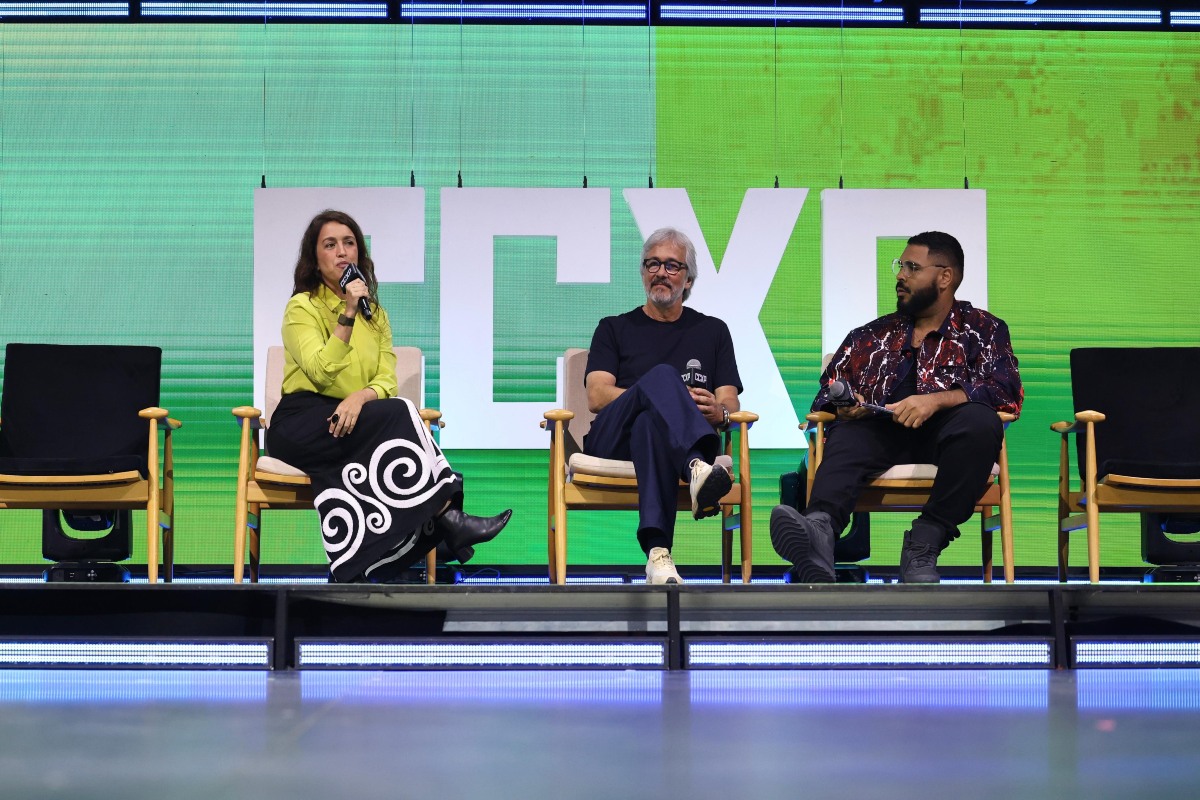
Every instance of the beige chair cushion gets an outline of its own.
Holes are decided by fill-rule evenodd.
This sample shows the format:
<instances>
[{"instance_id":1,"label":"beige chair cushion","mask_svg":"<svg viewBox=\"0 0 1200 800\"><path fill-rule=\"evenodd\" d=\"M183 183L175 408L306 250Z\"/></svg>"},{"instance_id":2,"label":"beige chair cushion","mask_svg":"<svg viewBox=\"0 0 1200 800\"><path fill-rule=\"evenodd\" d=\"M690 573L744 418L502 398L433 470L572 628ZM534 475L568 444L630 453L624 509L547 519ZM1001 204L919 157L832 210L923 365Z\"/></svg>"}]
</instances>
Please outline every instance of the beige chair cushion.
<instances>
[{"instance_id":1,"label":"beige chair cushion","mask_svg":"<svg viewBox=\"0 0 1200 800\"><path fill-rule=\"evenodd\" d=\"M893 480L931 480L937 475L937 467L933 464L899 464L875 476L874 479ZM999 475L999 463L993 465L991 474L994 478Z\"/></svg>"},{"instance_id":2,"label":"beige chair cushion","mask_svg":"<svg viewBox=\"0 0 1200 800\"><path fill-rule=\"evenodd\" d=\"M256 466L256 472L293 477L307 477L306 473L299 469L294 467L279 459L267 456L263 456L258 459Z\"/></svg>"},{"instance_id":3,"label":"beige chair cushion","mask_svg":"<svg viewBox=\"0 0 1200 800\"><path fill-rule=\"evenodd\" d=\"M635 471L633 462L605 459L580 453L574 453L568 461L568 480L571 480L576 473L581 473L609 477L636 479Z\"/></svg>"}]
</instances>

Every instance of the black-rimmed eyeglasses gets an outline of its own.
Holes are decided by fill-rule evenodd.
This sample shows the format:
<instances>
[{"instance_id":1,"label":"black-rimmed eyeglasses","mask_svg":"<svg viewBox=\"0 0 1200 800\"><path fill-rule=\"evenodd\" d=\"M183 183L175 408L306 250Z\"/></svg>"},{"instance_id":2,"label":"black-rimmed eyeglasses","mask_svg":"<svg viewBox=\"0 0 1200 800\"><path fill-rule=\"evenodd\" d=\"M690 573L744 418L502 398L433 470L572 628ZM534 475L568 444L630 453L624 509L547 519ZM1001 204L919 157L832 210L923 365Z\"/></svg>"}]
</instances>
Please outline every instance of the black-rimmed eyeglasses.
<instances>
[{"instance_id":1,"label":"black-rimmed eyeglasses","mask_svg":"<svg viewBox=\"0 0 1200 800\"><path fill-rule=\"evenodd\" d=\"M642 265L643 269L648 273L653 275L658 272L660 268L664 270L668 276L674 276L687 269L687 265L678 261L672 260L661 261L657 259L652 258L643 260Z\"/></svg>"}]
</instances>

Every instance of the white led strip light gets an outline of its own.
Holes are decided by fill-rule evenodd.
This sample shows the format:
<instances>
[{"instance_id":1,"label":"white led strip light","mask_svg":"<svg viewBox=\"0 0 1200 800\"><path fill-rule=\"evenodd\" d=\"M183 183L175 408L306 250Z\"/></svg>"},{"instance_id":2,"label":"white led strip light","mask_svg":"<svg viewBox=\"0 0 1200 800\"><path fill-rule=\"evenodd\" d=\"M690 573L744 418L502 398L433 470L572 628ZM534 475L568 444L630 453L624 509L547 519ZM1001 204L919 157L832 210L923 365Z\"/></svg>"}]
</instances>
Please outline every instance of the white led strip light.
<instances>
[{"instance_id":1,"label":"white led strip light","mask_svg":"<svg viewBox=\"0 0 1200 800\"><path fill-rule=\"evenodd\" d=\"M402 3L402 15L406 17L427 18L544 19L577 19L581 17L592 19L610 19L641 20L646 18L646 5L614 5L554 3L539 4L467 3L461 4L439 3Z\"/></svg>"},{"instance_id":2,"label":"white led strip light","mask_svg":"<svg viewBox=\"0 0 1200 800\"><path fill-rule=\"evenodd\" d=\"M284 17L307 18L364 18L387 19L387 8L385 3L326 3L250 2L194 2L142 2L141 15L145 17L165 16L184 17Z\"/></svg>"},{"instance_id":3,"label":"white led strip light","mask_svg":"<svg viewBox=\"0 0 1200 800\"><path fill-rule=\"evenodd\" d=\"M688 666L885 666L1008 665L1050 666L1051 652L1047 642L866 642L846 643L824 642L693 642L688 645Z\"/></svg>"},{"instance_id":4,"label":"white led strip light","mask_svg":"<svg viewBox=\"0 0 1200 800\"><path fill-rule=\"evenodd\" d=\"M1115 665L1200 664L1200 642L1193 641L1159 642L1141 642L1127 641L1091 642L1085 641L1075 643L1075 662L1077 666L1096 665Z\"/></svg>"},{"instance_id":5,"label":"white led strip light","mask_svg":"<svg viewBox=\"0 0 1200 800\"><path fill-rule=\"evenodd\" d=\"M740 6L677 4L663 4L660 11L662 20L731 20L764 21L888 22L898 23L903 22L903 8L792 6L776 6L768 5Z\"/></svg>"},{"instance_id":6,"label":"white led strip light","mask_svg":"<svg viewBox=\"0 0 1200 800\"><path fill-rule=\"evenodd\" d=\"M13 666L54 665L59 666L255 666L265 668L269 667L269 646L264 642L50 642L0 642L0 665Z\"/></svg>"},{"instance_id":7,"label":"white led strip light","mask_svg":"<svg viewBox=\"0 0 1200 800\"><path fill-rule=\"evenodd\" d=\"M101 16L129 16L129 3L63 3L48 2L46 3L0 3L0 17L11 16L76 16L80 17Z\"/></svg>"},{"instance_id":8,"label":"white led strip light","mask_svg":"<svg viewBox=\"0 0 1200 800\"><path fill-rule=\"evenodd\" d=\"M298 667L518 667L637 666L660 667L665 664L665 646L660 643L613 642L600 644L568 643L370 643L361 644L301 642L298 646Z\"/></svg>"},{"instance_id":9,"label":"white led strip light","mask_svg":"<svg viewBox=\"0 0 1200 800\"><path fill-rule=\"evenodd\" d=\"M1046 23L1069 24L1091 24L1156 25L1162 23L1162 13L1156 10L1069 9L937 9L921 8L920 13L920 22L953 23L999 23L1003 24L1020 23L1033 24Z\"/></svg>"}]
</instances>

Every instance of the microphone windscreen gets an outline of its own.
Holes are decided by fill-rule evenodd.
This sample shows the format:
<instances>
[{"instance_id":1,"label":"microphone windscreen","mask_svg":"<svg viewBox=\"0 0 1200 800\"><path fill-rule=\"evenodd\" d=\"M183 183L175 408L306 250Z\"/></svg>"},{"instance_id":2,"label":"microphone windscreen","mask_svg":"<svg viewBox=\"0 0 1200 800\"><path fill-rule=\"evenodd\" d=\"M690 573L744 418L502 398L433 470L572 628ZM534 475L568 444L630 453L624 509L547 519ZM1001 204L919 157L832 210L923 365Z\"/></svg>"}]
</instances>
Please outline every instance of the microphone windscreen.
<instances>
[{"instance_id":1,"label":"microphone windscreen","mask_svg":"<svg viewBox=\"0 0 1200 800\"><path fill-rule=\"evenodd\" d=\"M843 406L855 404L856 400L852 391L847 381L840 379L830 380L828 386L828 390L830 401L834 406Z\"/></svg>"}]
</instances>

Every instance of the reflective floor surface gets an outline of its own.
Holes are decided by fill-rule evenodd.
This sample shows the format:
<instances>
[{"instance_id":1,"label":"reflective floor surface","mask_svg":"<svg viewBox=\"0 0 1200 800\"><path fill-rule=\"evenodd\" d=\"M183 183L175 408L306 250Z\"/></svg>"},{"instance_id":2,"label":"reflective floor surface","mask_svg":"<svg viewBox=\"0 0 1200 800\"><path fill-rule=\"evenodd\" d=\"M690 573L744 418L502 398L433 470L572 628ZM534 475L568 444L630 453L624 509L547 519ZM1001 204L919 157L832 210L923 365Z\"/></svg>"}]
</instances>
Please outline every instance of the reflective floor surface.
<instances>
[{"instance_id":1,"label":"reflective floor surface","mask_svg":"<svg viewBox=\"0 0 1200 800\"><path fill-rule=\"evenodd\" d=\"M427 672L334 672L0 671L0 797L6 798L546 798L1000 798L1197 797L1200 785L1200 670L1023 671Z\"/></svg>"}]
</instances>

